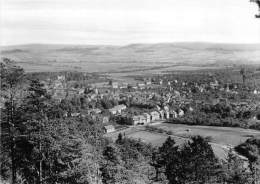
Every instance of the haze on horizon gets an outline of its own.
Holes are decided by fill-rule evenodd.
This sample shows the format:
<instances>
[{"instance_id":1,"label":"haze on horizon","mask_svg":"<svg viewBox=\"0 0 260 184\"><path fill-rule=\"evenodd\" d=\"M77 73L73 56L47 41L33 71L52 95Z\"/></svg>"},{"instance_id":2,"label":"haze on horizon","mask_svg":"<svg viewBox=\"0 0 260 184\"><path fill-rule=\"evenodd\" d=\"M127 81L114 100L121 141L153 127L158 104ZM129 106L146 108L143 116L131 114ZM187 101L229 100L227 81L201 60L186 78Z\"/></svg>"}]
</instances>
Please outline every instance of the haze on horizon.
<instances>
[{"instance_id":1,"label":"haze on horizon","mask_svg":"<svg viewBox=\"0 0 260 184\"><path fill-rule=\"evenodd\" d=\"M121 45L133 43L183 42L206 42L229 43L260 43L260 20L253 17L257 10L257 6L247 0L191 0L187 1L181 0L108 0L4 0L0 0L1 4L0 25L0 45L10 45L34 43L69 44L104 44Z\"/></svg>"}]
</instances>

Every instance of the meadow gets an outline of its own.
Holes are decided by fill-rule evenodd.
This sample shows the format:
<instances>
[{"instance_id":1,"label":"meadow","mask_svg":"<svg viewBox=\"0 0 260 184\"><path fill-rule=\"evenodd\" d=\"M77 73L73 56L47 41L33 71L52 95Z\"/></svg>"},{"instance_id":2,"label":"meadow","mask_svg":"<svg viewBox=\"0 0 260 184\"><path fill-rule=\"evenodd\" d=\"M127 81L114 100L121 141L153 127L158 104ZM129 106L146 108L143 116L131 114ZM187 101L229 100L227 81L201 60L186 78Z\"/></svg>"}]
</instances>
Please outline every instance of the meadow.
<instances>
[{"instance_id":1,"label":"meadow","mask_svg":"<svg viewBox=\"0 0 260 184\"><path fill-rule=\"evenodd\" d=\"M160 128L167 130L171 130L173 132L173 136L174 135L187 138L192 137L190 136L200 135L204 137L210 137L211 141L211 142L223 145L228 145L235 146L245 141L249 138L254 136L255 137L259 137L260 139L260 131L248 129L239 128L231 127L225 127L205 126L192 126L180 124L170 124L164 123L156 126Z\"/></svg>"},{"instance_id":2,"label":"meadow","mask_svg":"<svg viewBox=\"0 0 260 184\"><path fill-rule=\"evenodd\" d=\"M184 143L188 141L191 136L199 135L201 136L210 138L210 143L215 154L218 158L225 159L227 155L229 148L234 147L252 137L256 137L260 138L260 131L253 130L240 128L226 127L201 126L192 126L180 124L173 124L164 123L160 124L154 125L155 127L164 129L168 131L171 129L172 133L171 137L175 140L176 144L181 146ZM140 140L146 143L151 144L154 146L161 146L169 135L160 133L146 131L143 127L138 127L136 128L130 128L121 132L127 136L127 137L135 139ZM120 132L116 132L106 135L114 140L115 140Z\"/></svg>"}]
</instances>

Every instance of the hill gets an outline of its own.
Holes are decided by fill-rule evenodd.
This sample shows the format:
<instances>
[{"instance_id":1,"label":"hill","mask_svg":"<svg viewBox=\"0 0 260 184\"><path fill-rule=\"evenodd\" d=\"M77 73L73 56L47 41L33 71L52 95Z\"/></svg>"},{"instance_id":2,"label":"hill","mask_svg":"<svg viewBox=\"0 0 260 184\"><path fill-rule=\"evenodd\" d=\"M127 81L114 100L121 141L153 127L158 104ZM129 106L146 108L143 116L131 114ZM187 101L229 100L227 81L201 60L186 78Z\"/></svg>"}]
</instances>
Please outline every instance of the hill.
<instances>
[{"instance_id":1,"label":"hill","mask_svg":"<svg viewBox=\"0 0 260 184\"><path fill-rule=\"evenodd\" d=\"M76 70L90 72L111 72L158 68L166 68L178 66L197 67L217 67L238 65L245 64L260 64L260 44L227 44L199 43L194 42L192 43L171 43L149 44L132 44L124 46L96 45L65 45L43 44L34 44L11 46L6 46L1 48L1 56L10 58L14 60L28 72L39 71L49 71Z\"/></svg>"}]
</instances>

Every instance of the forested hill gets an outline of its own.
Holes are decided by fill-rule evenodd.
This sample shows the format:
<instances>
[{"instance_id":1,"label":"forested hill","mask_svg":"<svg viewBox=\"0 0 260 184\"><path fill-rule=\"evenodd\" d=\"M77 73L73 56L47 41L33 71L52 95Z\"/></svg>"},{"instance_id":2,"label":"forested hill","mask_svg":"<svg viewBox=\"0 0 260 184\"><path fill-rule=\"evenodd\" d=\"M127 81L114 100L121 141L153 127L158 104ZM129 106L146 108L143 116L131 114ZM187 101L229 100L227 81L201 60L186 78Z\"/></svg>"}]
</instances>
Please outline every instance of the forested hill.
<instances>
[{"instance_id":1,"label":"forested hill","mask_svg":"<svg viewBox=\"0 0 260 184\"><path fill-rule=\"evenodd\" d=\"M108 72L112 70L120 70L123 68L135 68L156 67L165 67L178 65L185 66L219 66L247 64L260 64L260 44L226 44L198 43L195 42L191 43L172 43L150 44L132 44L124 46L96 45L61 45L35 44L1 47L1 56L13 59L27 71L38 71L63 70L74 69L84 71L97 71Z\"/></svg>"}]
</instances>

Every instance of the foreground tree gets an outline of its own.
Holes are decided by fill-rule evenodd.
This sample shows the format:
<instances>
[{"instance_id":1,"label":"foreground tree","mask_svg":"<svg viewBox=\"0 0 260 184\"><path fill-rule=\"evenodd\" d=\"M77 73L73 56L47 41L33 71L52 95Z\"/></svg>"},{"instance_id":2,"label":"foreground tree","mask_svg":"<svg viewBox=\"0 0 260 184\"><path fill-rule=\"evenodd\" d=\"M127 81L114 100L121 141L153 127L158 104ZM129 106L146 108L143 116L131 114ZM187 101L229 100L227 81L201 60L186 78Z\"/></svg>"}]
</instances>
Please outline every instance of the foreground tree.
<instances>
[{"instance_id":1,"label":"foreground tree","mask_svg":"<svg viewBox=\"0 0 260 184\"><path fill-rule=\"evenodd\" d=\"M18 110L20 97L19 93L21 90L21 84L23 80L24 76L24 70L13 63L15 62L3 57L0 64L1 76L1 97L5 102L4 106L1 110L1 171L4 175L9 176L8 172L10 167L11 175L11 179L12 183L16 183L17 167L17 162L19 162L18 157L18 153L16 149L17 141L23 137L21 130L21 121L18 114Z\"/></svg>"},{"instance_id":2,"label":"foreground tree","mask_svg":"<svg viewBox=\"0 0 260 184\"><path fill-rule=\"evenodd\" d=\"M101 168L102 176L102 180L104 184L113 184L126 183L127 178L126 174L125 169L122 165L123 165L118 148L117 147L113 145L110 145L106 147L103 153L104 160Z\"/></svg>"},{"instance_id":3,"label":"foreground tree","mask_svg":"<svg viewBox=\"0 0 260 184\"><path fill-rule=\"evenodd\" d=\"M50 99L46 91L43 86L38 79L32 79L28 88L27 96L24 98L22 106L21 105L22 118L25 125L25 133L27 136L26 143L23 143L20 148L21 152L24 153L24 157L25 165L31 166L33 174L27 168L27 171L23 173L26 174L26 177L35 182L34 176L38 178L37 181L40 184L41 184L44 179L43 164L45 157L46 159L46 154L45 150L48 150L49 145L48 136L48 123L47 112L49 107ZM30 150L30 154L28 154L28 150L24 150L23 147L26 145L31 148ZM27 159L29 156L33 161Z\"/></svg>"},{"instance_id":4,"label":"foreground tree","mask_svg":"<svg viewBox=\"0 0 260 184\"><path fill-rule=\"evenodd\" d=\"M245 167L245 162L242 160L230 150L229 150L228 154L227 161L226 163L223 163L223 181L228 183L231 184L248 184L253 182L252 177L250 177L250 172L248 172L248 169L246 165Z\"/></svg>"},{"instance_id":5,"label":"foreground tree","mask_svg":"<svg viewBox=\"0 0 260 184\"><path fill-rule=\"evenodd\" d=\"M154 179L156 180L154 181L161 181L161 182L166 180L166 177L165 177L167 165L170 162L177 162L178 160L178 147L173 139L169 136L166 140L161 147L158 148L158 150L153 152L151 165L155 168L156 174ZM176 173L175 167L173 168L167 168L172 170L168 172L169 175L174 178ZM172 173L170 174L169 172L170 172Z\"/></svg>"},{"instance_id":6,"label":"foreground tree","mask_svg":"<svg viewBox=\"0 0 260 184\"><path fill-rule=\"evenodd\" d=\"M175 143L169 137L166 141L159 149L160 156L158 156L157 164L160 168L164 168L164 172L170 184L176 184L199 183L212 183L217 181L220 170L218 162L214 154L212 149L207 140L199 136L194 137L188 142L183 145L183 147L179 148L174 145Z\"/></svg>"},{"instance_id":7,"label":"foreground tree","mask_svg":"<svg viewBox=\"0 0 260 184\"><path fill-rule=\"evenodd\" d=\"M253 183L256 184L260 181L260 139L252 138L250 139L249 139L245 142L239 145L235 148L236 151L247 158L248 158L250 171L251 171L251 176L253 179Z\"/></svg>"}]
</instances>

